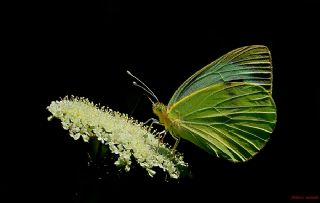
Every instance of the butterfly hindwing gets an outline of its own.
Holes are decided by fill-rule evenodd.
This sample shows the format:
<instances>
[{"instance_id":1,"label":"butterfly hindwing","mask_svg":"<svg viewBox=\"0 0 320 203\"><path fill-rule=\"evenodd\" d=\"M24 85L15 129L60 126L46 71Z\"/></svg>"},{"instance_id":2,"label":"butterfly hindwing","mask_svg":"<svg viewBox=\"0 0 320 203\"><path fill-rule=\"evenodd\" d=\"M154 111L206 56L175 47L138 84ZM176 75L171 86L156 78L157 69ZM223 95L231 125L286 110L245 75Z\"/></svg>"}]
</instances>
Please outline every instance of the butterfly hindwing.
<instances>
[{"instance_id":1,"label":"butterfly hindwing","mask_svg":"<svg viewBox=\"0 0 320 203\"><path fill-rule=\"evenodd\" d=\"M210 153L234 162L245 161L253 157L265 144L268 140L275 126L276 120L276 108L270 93L263 87L253 84L237 82L221 83L212 85L193 92L180 100L168 109L169 119L174 122L174 126L171 130L175 134L190 141Z\"/></svg>"}]
</instances>

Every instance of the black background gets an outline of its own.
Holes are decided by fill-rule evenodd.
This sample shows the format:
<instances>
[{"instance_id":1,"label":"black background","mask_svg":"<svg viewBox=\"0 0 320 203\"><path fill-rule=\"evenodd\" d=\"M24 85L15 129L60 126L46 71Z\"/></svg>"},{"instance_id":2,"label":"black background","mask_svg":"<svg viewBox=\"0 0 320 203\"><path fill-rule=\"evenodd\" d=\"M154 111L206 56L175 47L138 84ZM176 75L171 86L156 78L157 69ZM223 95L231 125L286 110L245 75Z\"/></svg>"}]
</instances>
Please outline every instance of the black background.
<instances>
[{"instance_id":1,"label":"black background","mask_svg":"<svg viewBox=\"0 0 320 203\"><path fill-rule=\"evenodd\" d=\"M319 52L319 6L315 4L282 6L265 2L249 4L184 2L108 1L57 1L16 6L21 9L9 17L15 23L10 23L7 54L10 63L4 67L8 74L2 74L3 79L11 80L3 84L6 105L4 111L8 112L5 125L8 130L2 143L5 171L2 183L10 199L22 197L47 202L53 200L61 202L85 202L93 194L99 202L110 202L110 199L150 202L158 200L169 201L183 201L194 199L200 202L224 202L229 200L278 201L290 201L293 196L306 197L314 195L319 196L319 131L319 88L317 75ZM167 182L161 173L152 180L143 171L135 170L127 174L121 174L110 180L96 181L94 172L87 169L85 146L81 141L74 141L57 121L47 122L49 112L45 109L51 102L67 95L81 96L144 121L153 116L150 103L140 90L131 85L132 80L124 71L129 70L145 82L163 102L167 103L180 84L198 69L231 50L242 46L260 44L268 46L272 53L274 70L274 81L273 96L278 109L278 122L272 137L264 149L251 161L240 164L234 164L212 157L184 140L177 149L183 153L193 173L193 178Z\"/></svg>"}]
</instances>

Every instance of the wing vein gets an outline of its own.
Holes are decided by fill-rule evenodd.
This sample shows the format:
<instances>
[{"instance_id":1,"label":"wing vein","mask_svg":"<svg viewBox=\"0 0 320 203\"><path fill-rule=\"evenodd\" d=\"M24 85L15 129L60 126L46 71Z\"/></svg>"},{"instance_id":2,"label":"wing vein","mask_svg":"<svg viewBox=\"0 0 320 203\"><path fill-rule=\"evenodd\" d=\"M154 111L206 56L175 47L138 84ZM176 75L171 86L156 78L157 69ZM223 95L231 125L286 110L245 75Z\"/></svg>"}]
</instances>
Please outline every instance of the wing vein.
<instances>
[{"instance_id":1,"label":"wing vein","mask_svg":"<svg viewBox=\"0 0 320 203\"><path fill-rule=\"evenodd\" d=\"M215 136L212 136L212 137L223 145L229 150L233 152L235 154L241 159L244 161L245 161L245 157L242 157L244 156L238 153L238 152L233 149L227 144L222 141ZM212 143L204 137L199 134L201 137L210 143ZM189 129L190 132L190 129L188 126L184 125L183 124L184 128L185 128ZM208 133L203 131L199 129L197 129L197 130L202 132L206 134L208 134Z\"/></svg>"}]
</instances>

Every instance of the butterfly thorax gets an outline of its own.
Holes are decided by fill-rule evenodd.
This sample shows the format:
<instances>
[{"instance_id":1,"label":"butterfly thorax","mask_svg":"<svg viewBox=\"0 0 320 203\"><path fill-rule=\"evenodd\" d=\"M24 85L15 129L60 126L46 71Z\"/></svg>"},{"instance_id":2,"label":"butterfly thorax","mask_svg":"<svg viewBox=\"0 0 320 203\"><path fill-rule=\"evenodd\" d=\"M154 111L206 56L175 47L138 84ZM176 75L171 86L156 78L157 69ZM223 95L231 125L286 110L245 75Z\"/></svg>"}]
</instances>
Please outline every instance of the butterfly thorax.
<instances>
[{"instance_id":1,"label":"butterfly thorax","mask_svg":"<svg viewBox=\"0 0 320 203\"><path fill-rule=\"evenodd\" d=\"M159 120L160 124L164 125L166 129L166 130L170 130L169 129L171 125L171 122L169 118L168 119L167 106L160 102L155 102L157 103L153 103L152 107L154 114L158 116L159 118Z\"/></svg>"}]
</instances>

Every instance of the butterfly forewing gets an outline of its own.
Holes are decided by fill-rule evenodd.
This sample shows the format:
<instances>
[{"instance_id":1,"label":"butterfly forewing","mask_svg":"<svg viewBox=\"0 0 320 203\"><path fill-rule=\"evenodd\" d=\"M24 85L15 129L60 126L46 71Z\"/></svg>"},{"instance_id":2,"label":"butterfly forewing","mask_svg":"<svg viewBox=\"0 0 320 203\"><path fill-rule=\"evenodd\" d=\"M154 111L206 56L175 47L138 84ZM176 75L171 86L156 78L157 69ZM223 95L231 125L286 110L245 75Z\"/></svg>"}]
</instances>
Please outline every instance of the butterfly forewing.
<instances>
[{"instance_id":1,"label":"butterfly forewing","mask_svg":"<svg viewBox=\"0 0 320 203\"><path fill-rule=\"evenodd\" d=\"M198 71L184 82L177 90L172 97L168 104L168 108L181 99L196 91L214 84L229 82L243 82L255 84L262 86L270 93L272 89L272 70L271 55L267 47L262 45L254 45L250 46L247 46L236 49L224 55L206 66Z\"/></svg>"},{"instance_id":2,"label":"butterfly forewing","mask_svg":"<svg viewBox=\"0 0 320 203\"><path fill-rule=\"evenodd\" d=\"M265 144L268 140L275 126L276 120L276 108L270 93L263 87L254 84L235 82L230 83L220 83L195 91L171 106L168 111L169 119L174 122L174 127L172 130L174 134L190 141L210 153L234 162L245 161L253 157Z\"/></svg>"}]
</instances>

